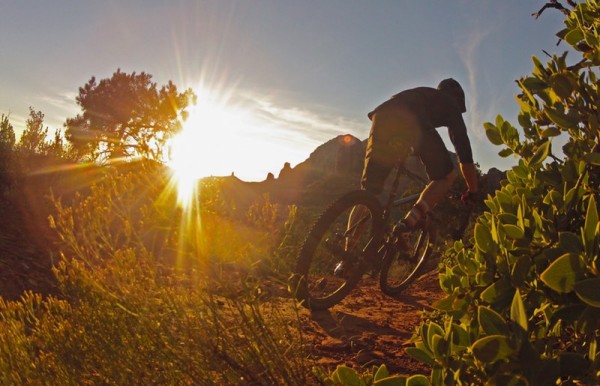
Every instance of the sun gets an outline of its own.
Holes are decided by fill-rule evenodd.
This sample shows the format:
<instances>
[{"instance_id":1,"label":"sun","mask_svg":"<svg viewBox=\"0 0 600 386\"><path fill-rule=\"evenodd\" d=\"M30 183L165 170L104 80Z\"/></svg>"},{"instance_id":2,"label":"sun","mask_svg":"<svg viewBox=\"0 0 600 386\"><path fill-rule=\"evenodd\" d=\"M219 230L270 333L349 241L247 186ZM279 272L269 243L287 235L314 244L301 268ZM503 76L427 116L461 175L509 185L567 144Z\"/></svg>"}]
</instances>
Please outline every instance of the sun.
<instances>
[{"instance_id":1,"label":"sun","mask_svg":"<svg viewBox=\"0 0 600 386\"><path fill-rule=\"evenodd\" d=\"M239 140L235 137L249 125L248 112L238 106L231 105L226 94L220 94L199 88L194 90L198 98L198 103L189 110L189 115L183 123L182 131L172 139L169 148L169 156L168 165L172 170L177 186L178 200L181 205L186 206L190 204L195 194L199 179L210 176L223 176L232 174L236 160L232 159L230 148Z\"/></svg>"}]
</instances>

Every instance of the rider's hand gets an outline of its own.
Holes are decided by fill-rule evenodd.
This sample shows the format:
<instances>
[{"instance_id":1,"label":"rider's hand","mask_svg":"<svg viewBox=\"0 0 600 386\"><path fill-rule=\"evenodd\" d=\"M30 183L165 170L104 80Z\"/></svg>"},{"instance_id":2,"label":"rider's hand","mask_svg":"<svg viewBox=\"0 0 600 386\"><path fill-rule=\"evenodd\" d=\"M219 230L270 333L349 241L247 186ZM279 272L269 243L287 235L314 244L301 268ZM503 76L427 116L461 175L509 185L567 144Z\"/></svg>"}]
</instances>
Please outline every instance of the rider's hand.
<instances>
[{"instance_id":1,"label":"rider's hand","mask_svg":"<svg viewBox=\"0 0 600 386\"><path fill-rule=\"evenodd\" d=\"M476 192L467 191L461 195L461 201L466 204L469 205L476 205L479 200L479 194Z\"/></svg>"}]
</instances>

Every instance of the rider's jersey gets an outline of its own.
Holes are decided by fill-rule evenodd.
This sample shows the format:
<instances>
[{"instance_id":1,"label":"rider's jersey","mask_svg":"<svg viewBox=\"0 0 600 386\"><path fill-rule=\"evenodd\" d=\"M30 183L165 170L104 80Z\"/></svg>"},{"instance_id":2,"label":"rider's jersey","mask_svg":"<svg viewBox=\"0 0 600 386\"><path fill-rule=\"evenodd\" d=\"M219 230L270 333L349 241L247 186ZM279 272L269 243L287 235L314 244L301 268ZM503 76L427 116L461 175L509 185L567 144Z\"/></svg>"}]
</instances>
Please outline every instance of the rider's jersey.
<instances>
[{"instance_id":1,"label":"rider's jersey","mask_svg":"<svg viewBox=\"0 0 600 386\"><path fill-rule=\"evenodd\" d=\"M455 100L446 94L434 88L424 87L415 88L403 91L395 95L368 114L370 120L377 110L384 108L392 108L395 106L401 106L410 110L416 117L421 126L418 129L425 131L434 130L439 127L448 127L449 136L453 144L459 160L462 163L473 163L472 151L466 128L460 108Z\"/></svg>"}]
</instances>

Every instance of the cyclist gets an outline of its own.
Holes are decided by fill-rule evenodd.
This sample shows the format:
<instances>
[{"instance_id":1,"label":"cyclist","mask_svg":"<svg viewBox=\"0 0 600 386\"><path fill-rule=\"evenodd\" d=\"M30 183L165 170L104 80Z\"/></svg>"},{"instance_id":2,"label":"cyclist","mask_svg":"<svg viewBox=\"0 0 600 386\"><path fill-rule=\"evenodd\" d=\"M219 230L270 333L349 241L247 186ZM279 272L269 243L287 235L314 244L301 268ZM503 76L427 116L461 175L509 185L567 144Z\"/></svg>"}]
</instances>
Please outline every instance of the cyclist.
<instances>
[{"instance_id":1,"label":"cyclist","mask_svg":"<svg viewBox=\"0 0 600 386\"><path fill-rule=\"evenodd\" d=\"M368 114L372 124L368 141L361 183L361 188L379 195L382 191L385 181L398 160L403 161L411 151L421 159L431 182L425 187L417 201L407 215L395 227L396 234L406 233L425 224L427 214L446 194L457 176L454 166L444 143L435 128L446 126L459 160L459 168L467 186L467 190L460 199L469 204L476 203L478 192L477 170L473 162L472 151L462 113L466 113L465 96L463 89L456 80L450 78L441 81L436 89L428 87L421 87L405 90L395 95ZM343 275L346 268L342 260L335 268L335 274ZM361 215L354 210L350 216L348 225L350 229L354 218ZM347 240L346 249L351 250L354 238L351 234ZM357 234L361 232L360 227L352 233Z\"/></svg>"},{"instance_id":2,"label":"cyclist","mask_svg":"<svg viewBox=\"0 0 600 386\"><path fill-rule=\"evenodd\" d=\"M456 152L461 172L468 188L461 198L465 202L474 203L478 193L477 173L473 160L471 147L462 115L466 110L464 91L457 81L450 78L441 81L436 89L428 87L420 87L403 91L395 95L368 114L372 122L365 159L361 187L377 194L381 193L385 181L396 162L405 159L412 147L415 155L419 156L424 165L430 181L411 210L397 226L400 232L409 231L423 224L427 214L448 192L457 175L447 149L436 128L446 126Z\"/></svg>"}]
</instances>

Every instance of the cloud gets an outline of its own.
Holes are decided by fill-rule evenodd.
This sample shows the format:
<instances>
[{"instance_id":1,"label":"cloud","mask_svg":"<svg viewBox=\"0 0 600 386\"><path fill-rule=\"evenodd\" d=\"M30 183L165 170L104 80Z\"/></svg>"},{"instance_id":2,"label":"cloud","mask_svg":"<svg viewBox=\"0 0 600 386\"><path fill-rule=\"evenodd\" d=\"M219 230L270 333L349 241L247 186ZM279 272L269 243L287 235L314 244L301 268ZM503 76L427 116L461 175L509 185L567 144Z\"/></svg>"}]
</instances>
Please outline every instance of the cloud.
<instances>
[{"instance_id":1,"label":"cloud","mask_svg":"<svg viewBox=\"0 0 600 386\"><path fill-rule=\"evenodd\" d=\"M270 130L269 135L293 142L308 145L320 144L339 135L348 133L358 136L365 131L365 124L350 120L326 110L319 111L293 106L277 105L268 98L254 96L249 98L251 113Z\"/></svg>"},{"instance_id":2,"label":"cloud","mask_svg":"<svg viewBox=\"0 0 600 386\"><path fill-rule=\"evenodd\" d=\"M485 28L478 26L467 31L466 34L458 39L457 48L462 61L466 68L468 81L467 100L467 109L470 113L470 119L469 126L479 140L484 137L484 133L481 127L483 121L482 117L488 114L482 114L481 107L479 103L479 89L481 76L479 72L478 61L477 59L482 42L492 33L495 27L489 23ZM486 113L490 111L492 106L488 103L486 106Z\"/></svg>"},{"instance_id":3,"label":"cloud","mask_svg":"<svg viewBox=\"0 0 600 386\"><path fill-rule=\"evenodd\" d=\"M45 104L64 111L71 114L77 112L76 98L79 93L73 92L56 92L49 95L44 95L39 98Z\"/></svg>"}]
</instances>

